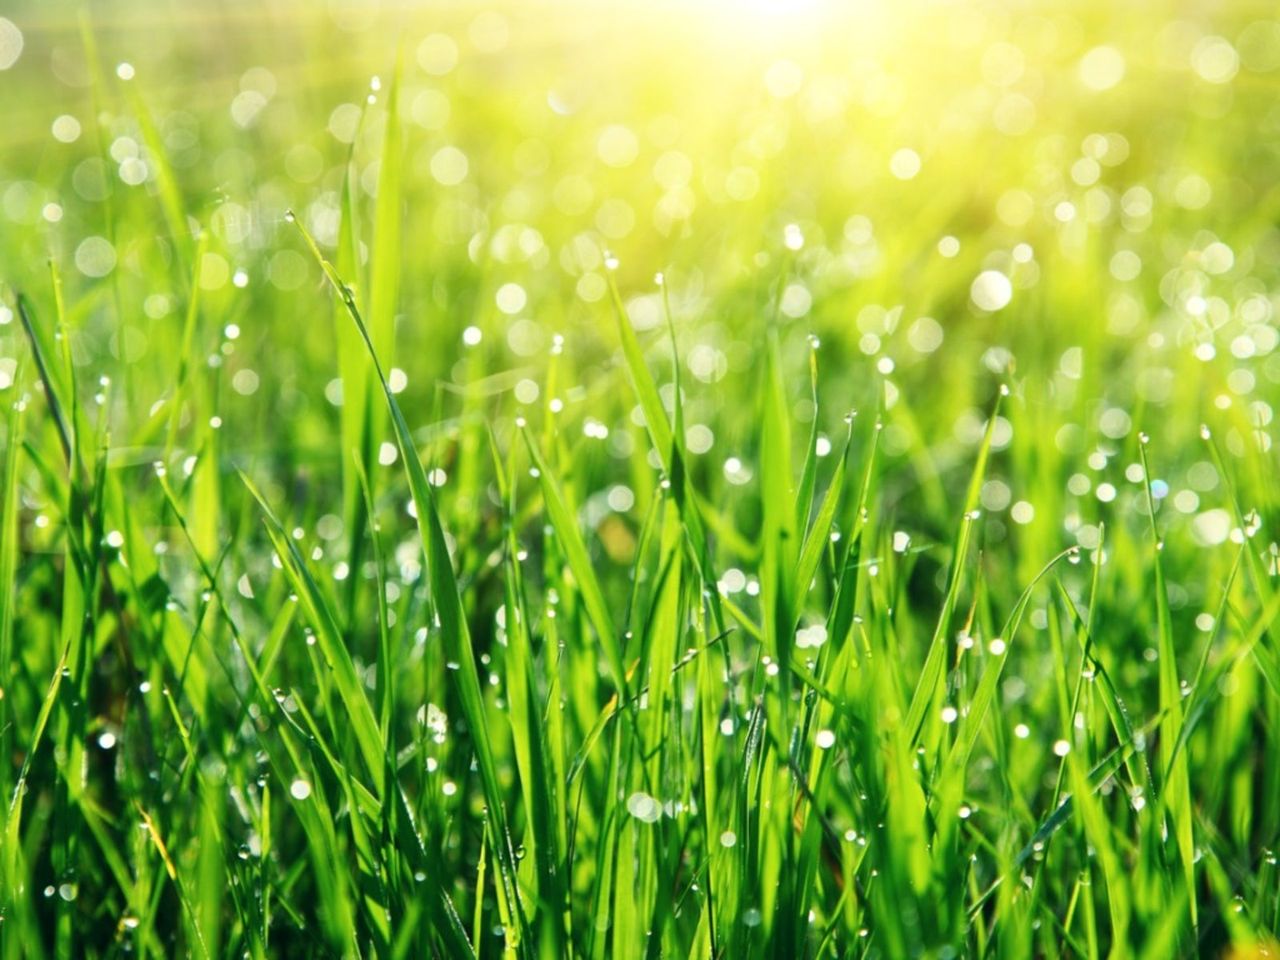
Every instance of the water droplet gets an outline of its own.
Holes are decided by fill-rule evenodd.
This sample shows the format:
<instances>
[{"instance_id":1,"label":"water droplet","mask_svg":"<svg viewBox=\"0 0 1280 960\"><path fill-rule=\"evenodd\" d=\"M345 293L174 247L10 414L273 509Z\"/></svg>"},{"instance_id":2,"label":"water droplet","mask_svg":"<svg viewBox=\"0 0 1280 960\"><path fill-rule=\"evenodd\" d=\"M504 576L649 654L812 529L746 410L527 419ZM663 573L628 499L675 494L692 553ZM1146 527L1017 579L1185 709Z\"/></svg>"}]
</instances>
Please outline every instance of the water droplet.
<instances>
[{"instance_id":1,"label":"water droplet","mask_svg":"<svg viewBox=\"0 0 1280 960\"><path fill-rule=\"evenodd\" d=\"M646 823L655 823L661 815L661 807L657 800L648 794L641 791L638 791L630 795L627 801L628 812L637 819Z\"/></svg>"}]
</instances>

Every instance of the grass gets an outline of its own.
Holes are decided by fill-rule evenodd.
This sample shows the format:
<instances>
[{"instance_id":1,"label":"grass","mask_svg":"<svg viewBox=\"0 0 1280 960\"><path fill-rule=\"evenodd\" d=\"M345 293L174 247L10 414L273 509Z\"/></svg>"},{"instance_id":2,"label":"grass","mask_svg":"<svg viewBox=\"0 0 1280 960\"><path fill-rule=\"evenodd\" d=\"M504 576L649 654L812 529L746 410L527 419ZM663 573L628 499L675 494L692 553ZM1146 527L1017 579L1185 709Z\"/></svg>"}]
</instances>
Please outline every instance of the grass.
<instances>
[{"instance_id":1,"label":"grass","mask_svg":"<svg viewBox=\"0 0 1280 960\"><path fill-rule=\"evenodd\" d=\"M260 3L252 9L19 3L0 20L0 556L0 957L173 957L1260 957L1280 954L1280 603L1273 419L1280 381L1275 113L1280 26L1262 6L936 4L723 9L714 4L520 7Z\"/></svg>"}]
</instances>

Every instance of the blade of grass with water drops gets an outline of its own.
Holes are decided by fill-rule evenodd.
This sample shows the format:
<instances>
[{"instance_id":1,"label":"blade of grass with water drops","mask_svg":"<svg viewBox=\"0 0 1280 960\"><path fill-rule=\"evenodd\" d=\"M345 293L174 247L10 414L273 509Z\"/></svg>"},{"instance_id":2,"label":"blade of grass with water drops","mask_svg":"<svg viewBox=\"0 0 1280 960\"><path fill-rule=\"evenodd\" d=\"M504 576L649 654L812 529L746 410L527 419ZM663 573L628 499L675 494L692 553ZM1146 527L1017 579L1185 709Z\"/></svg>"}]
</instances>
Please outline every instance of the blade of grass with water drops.
<instances>
[{"instance_id":1,"label":"blade of grass with water drops","mask_svg":"<svg viewBox=\"0 0 1280 960\"><path fill-rule=\"evenodd\" d=\"M881 423L878 417L872 425L857 502L854 506L850 533L844 537L843 551L836 551L836 579L834 595L826 620L828 641L838 645L852 641L859 576L864 569L859 562L862 553L869 499L875 474L880 438L882 434ZM852 411L846 418L851 438L855 415ZM843 459L846 463L849 455L846 449Z\"/></svg>"},{"instance_id":2,"label":"blade of grass with water drops","mask_svg":"<svg viewBox=\"0 0 1280 960\"><path fill-rule=\"evenodd\" d=\"M1013 878L1015 872L1041 852L1048 840L1066 826L1072 823L1075 799L1074 794L1068 794L1041 822L1028 841L1013 859L1010 870L1004 872L980 895L975 898L968 908L969 917L974 920L997 887ZM1101 787L1109 783L1136 748L1134 741L1130 740L1116 746L1088 771L1087 781L1090 786L1089 793L1095 797ZM1069 766L1064 762L1061 769L1067 774ZM1142 730L1144 737L1148 730ZM1148 729L1154 729L1153 723Z\"/></svg>"},{"instance_id":3,"label":"blade of grass with water drops","mask_svg":"<svg viewBox=\"0 0 1280 960\"><path fill-rule=\"evenodd\" d=\"M1173 820L1175 840L1183 866L1187 906L1193 930L1198 924L1195 890L1196 856L1193 833L1193 814L1186 754L1176 749L1183 722L1182 694L1168 593L1162 561L1163 543L1156 522L1156 502L1153 493L1147 450L1148 437L1141 433L1138 442L1152 540L1158 647L1159 701L1162 716L1159 735L1162 781L1161 802Z\"/></svg>"},{"instance_id":4,"label":"blade of grass with water drops","mask_svg":"<svg viewBox=\"0 0 1280 960\"><path fill-rule=\"evenodd\" d=\"M523 911L516 888L517 865L506 820L503 791L499 782L471 640L445 534L431 489L410 430L382 368L369 333L349 288L324 257L307 231L299 223L298 228L346 308L367 349L390 414L412 496L425 557L430 591L449 661L458 667L449 671L456 683L473 742L488 808L486 821L501 874L498 893L516 923L508 937L508 945L519 952L525 943Z\"/></svg>"},{"instance_id":5,"label":"blade of grass with water drops","mask_svg":"<svg viewBox=\"0 0 1280 960\"><path fill-rule=\"evenodd\" d=\"M434 920L434 930L454 956L471 956L471 949L447 893L433 881L440 869L413 828L412 818L402 792L398 788L383 802L351 774L348 764L340 760L320 734L314 721L309 721L310 731L301 728L281 706L281 699L273 695L263 676L271 661L269 640L263 656L264 669L260 670L238 627L228 610L215 574L199 553L175 495L170 490L164 473L157 474L167 501L185 535L252 678L260 707L278 711L283 722L279 728L284 757L271 748L271 740L261 741L278 781L290 784L296 772L304 768L302 756L289 735L289 729L295 729L332 770L344 788L352 833L365 851L364 863L373 862L372 847L365 840L360 818L375 822L387 816L387 807L394 803L400 808L394 822L399 852L415 860L414 868L427 884L427 901ZM311 841L309 847L325 869L317 868L322 900L331 933L342 942L351 941L351 918L356 914L346 877L326 868L348 858L330 845L324 821L315 822L302 818ZM272 634L281 636L294 615L295 602L287 603ZM231 676L231 667L219 656L224 672ZM298 708L306 719L309 715L299 701ZM361 899L361 909L368 909L370 903ZM286 542L280 547L287 552L291 545Z\"/></svg>"},{"instance_id":6,"label":"blade of grass with water drops","mask_svg":"<svg viewBox=\"0 0 1280 960\"><path fill-rule=\"evenodd\" d=\"M849 431L818 511L807 533L797 564L796 582L802 594L806 593L816 574L824 552L829 547L832 529L840 501L843 495L847 461L852 442L852 424L849 424ZM800 612L799 608L795 612L795 626L799 626Z\"/></svg>"},{"instance_id":7,"label":"blade of grass with water drops","mask_svg":"<svg viewBox=\"0 0 1280 960\"><path fill-rule=\"evenodd\" d=\"M674 423L669 480L697 572L700 576L715 630L722 634L725 628L725 619L712 557L712 549L699 500L689 472L689 453L687 440L681 354L670 297L670 284L664 272L655 277L660 289L672 354ZM638 376L648 376L647 367L638 372Z\"/></svg>"},{"instance_id":8,"label":"blade of grass with water drops","mask_svg":"<svg viewBox=\"0 0 1280 960\"><path fill-rule=\"evenodd\" d=\"M672 446L672 433L660 395L646 364L642 350L612 274L611 270L608 276L610 299L612 305L629 379L638 399L644 418L644 423L664 469L669 471Z\"/></svg>"},{"instance_id":9,"label":"blade of grass with water drops","mask_svg":"<svg viewBox=\"0 0 1280 960\"><path fill-rule=\"evenodd\" d=\"M368 331L376 355L389 371L394 363L396 347L396 316L400 302L403 247L403 186L404 142L401 128L400 99L403 71L403 45L399 46L390 82L386 85L385 119L373 215L373 233L369 255ZM387 414L377 395L378 389L362 344L351 338L352 328L348 319L340 315L334 318L340 330L338 348L351 354L338 356L341 375L352 375L352 393L360 393L351 412L344 420L344 466L354 457L359 460L368 481L376 487L374 464L379 447L385 437ZM353 164L349 162L343 188L343 222L350 225L338 251L340 275L350 278L359 276L354 211L356 184L352 182ZM349 502L352 557L351 568L357 568L365 524L372 520L358 502ZM355 588L353 583L348 594L349 615L355 616ZM370 102L378 95L376 80Z\"/></svg>"},{"instance_id":10,"label":"blade of grass with water drops","mask_svg":"<svg viewBox=\"0 0 1280 960\"><path fill-rule=\"evenodd\" d=\"M998 638L991 645L999 644L999 648L987 650L992 661L985 665L979 684L968 706L963 723L948 755L946 767L950 775L962 778L975 744L995 697L998 684L1026 610L1035 590L1043 579L1062 561L1078 552L1079 547L1069 547L1053 557L1024 589L1003 626Z\"/></svg>"},{"instance_id":11,"label":"blade of grass with water drops","mask_svg":"<svg viewBox=\"0 0 1280 960\"><path fill-rule=\"evenodd\" d=\"M1208 425L1201 425L1200 434L1210 453L1211 460L1224 486L1227 503L1247 546L1267 524L1258 509L1244 511L1241 502L1243 484L1248 478L1229 468L1215 435ZM1218 778L1229 782L1236 823L1241 826L1254 819L1255 812L1262 822L1258 826L1267 836L1280 832L1280 805L1255 805L1256 777L1245 764L1236 760ZM1262 641L1251 645L1253 665L1263 677L1271 694L1262 700L1271 725L1280 722L1280 620L1272 616L1265 622ZM1276 595L1273 572L1280 569L1280 547L1273 541L1265 552L1255 548L1244 550L1250 589L1263 604L1269 604ZM1239 470L1251 465L1253 502L1269 505L1271 501L1269 482L1273 467L1257 423L1238 423L1236 429L1255 439L1248 449L1254 453ZM1233 727L1237 735L1224 737L1220 744L1225 747L1229 741L1240 741L1252 708L1258 699L1253 693L1249 667L1241 666L1233 678L1238 688L1227 707L1222 735ZM1260 795L1280 795L1280 766L1266 763L1261 772L1265 782ZM1222 763L1230 763L1229 754L1224 750L1216 755Z\"/></svg>"},{"instance_id":12,"label":"blade of grass with water drops","mask_svg":"<svg viewBox=\"0 0 1280 960\"><path fill-rule=\"evenodd\" d=\"M819 410L817 353L819 348L818 338L811 335L809 339L809 363L810 397L813 413L810 429L805 445L800 481L795 499L796 513L795 528L802 538L808 532L817 476L819 428L820 421ZM808 589L803 580L798 579L799 590L803 591Z\"/></svg>"},{"instance_id":13,"label":"blade of grass with water drops","mask_svg":"<svg viewBox=\"0 0 1280 960\"><path fill-rule=\"evenodd\" d=\"M664 785L675 780L676 753L663 748L673 738L671 709L674 681L673 674L683 633L681 626L687 620L683 595L683 534L676 505L667 497L662 497L658 508L662 511L659 535L656 584L641 630L640 668L647 681L639 696L641 704L637 714L640 743L646 753L632 767L633 787L642 791L662 814L671 812L671 801L664 799ZM649 824L646 817L634 816L639 867L636 876L636 896L639 915L653 943L662 944L678 930L671 921L672 901L660 895L659 890L675 888L675 869L669 848L677 829L673 818L660 815ZM630 865L620 861L615 885L625 888ZM687 946L673 946L674 952L687 953Z\"/></svg>"},{"instance_id":14,"label":"blade of grass with water drops","mask_svg":"<svg viewBox=\"0 0 1280 960\"><path fill-rule=\"evenodd\" d=\"M951 620L963 580L968 551L987 462L991 448L1002 398L1006 392L1003 386L995 403L980 444L965 497L963 514L952 552L945 596L923 667L911 700L906 723L912 745L921 740L926 716L935 699L944 668Z\"/></svg>"},{"instance_id":15,"label":"blade of grass with water drops","mask_svg":"<svg viewBox=\"0 0 1280 960\"><path fill-rule=\"evenodd\" d=\"M55 373L48 361L41 337L35 326L29 302L21 292L15 298L18 315L29 342L39 379L44 387L44 393L63 453L69 465L76 462L76 442L74 432L74 420L64 412L64 406L60 397L64 387L57 382ZM60 341L63 335L59 332L54 337Z\"/></svg>"},{"instance_id":16,"label":"blade of grass with water drops","mask_svg":"<svg viewBox=\"0 0 1280 960\"><path fill-rule=\"evenodd\" d=\"M4 421L4 448L0 470L0 679L11 677L15 615L18 608L19 583L16 577L18 560L19 504L18 464L23 448L20 438L24 430L25 403L6 398ZM11 756L15 733L12 699L0 699L0 756ZM0 797L8 797L11 784L11 766L0 763ZM23 383L24 365L17 365L12 382L18 386Z\"/></svg>"},{"instance_id":17,"label":"blade of grass with water drops","mask_svg":"<svg viewBox=\"0 0 1280 960\"><path fill-rule=\"evenodd\" d=\"M1083 759L1074 751L1064 758L1072 788L1073 809L1078 813L1083 833L1095 853L1097 867L1103 878L1107 893L1107 902L1111 923L1111 956L1118 959L1128 956L1128 936L1132 907L1123 859L1115 844L1115 834L1103 808L1091 788Z\"/></svg>"},{"instance_id":18,"label":"blade of grass with water drops","mask_svg":"<svg viewBox=\"0 0 1280 960\"><path fill-rule=\"evenodd\" d=\"M182 414L189 390L188 383L192 371L196 366L193 355L196 334L198 329L202 288L199 282L199 270L208 241L208 233L203 231L196 238L191 279L187 294L187 302L178 354L177 375L169 405L162 462L167 466L170 462L175 447Z\"/></svg>"},{"instance_id":19,"label":"blade of grass with water drops","mask_svg":"<svg viewBox=\"0 0 1280 960\"><path fill-rule=\"evenodd\" d=\"M4 835L4 844L0 848L3 888L0 888L0 901L6 908L6 916L11 910L19 923L34 935L36 929L32 897L25 895L35 880L29 874L21 831L29 778L35 760L43 743L50 719L59 697L62 684L67 675L66 667L69 651L64 644L61 649L46 692L41 702L29 736L26 752L11 793L7 798Z\"/></svg>"},{"instance_id":20,"label":"blade of grass with water drops","mask_svg":"<svg viewBox=\"0 0 1280 960\"><path fill-rule=\"evenodd\" d=\"M1097 605L1096 592L1091 601L1088 619L1083 618L1066 588L1059 579L1055 584L1060 604L1074 623L1085 654L1081 667L1084 676L1093 682L1118 742L1127 742L1134 737L1135 728L1126 705L1119 697L1109 671L1099 657L1091 625ZM1132 782L1141 785L1148 794L1155 795L1154 782L1145 758L1145 751L1134 751L1127 764Z\"/></svg>"},{"instance_id":21,"label":"blade of grass with water drops","mask_svg":"<svg viewBox=\"0 0 1280 960\"><path fill-rule=\"evenodd\" d=\"M97 630L98 577L103 534L101 502L105 464L105 450L87 468L82 453L84 429L77 393L59 272L55 261L49 261L56 316L55 340L61 360L61 379L44 360L42 347L25 298L18 294L17 308L37 364L37 368L56 427L66 463L65 489L55 483L49 491L63 500L66 559L61 573L62 591L58 637L65 656L69 691L62 691L54 723L55 758L60 776L54 786L54 826L50 857L56 871L70 875L75 868L76 856L84 840L85 820L80 808L86 785L85 744L88 713L88 687L94 651L92 642ZM67 900L61 896L55 906L55 945L64 952L74 949L75 930ZM47 479L54 479L53 470L45 470Z\"/></svg>"},{"instance_id":22,"label":"blade of grass with water drops","mask_svg":"<svg viewBox=\"0 0 1280 960\"><path fill-rule=\"evenodd\" d=\"M789 662L796 605L797 539L789 409L782 375L778 333L771 329L768 337L761 395L759 444L762 560L760 570L760 602L765 651L777 662L784 665ZM782 727L789 727L791 679L789 670L780 672L779 697Z\"/></svg>"},{"instance_id":23,"label":"blade of grass with water drops","mask_svg":"<svg viewBox=\"0 0 1280 960\"><path fill-rule=\"evenodd\" d=\"M788 858L794 862L786 900L780 898L774 923L779 950L801 951L808 931L804 924L794 923L792 917L808 913L823 835L822 813L814 807L826 756L833 745L825 740L835 734L826 728L832 716L831 706L820 697L807 700L797 729L803 746L810 744L808 770L801 770L798 762L788 764L804 799L797 804L795 819L796 836L789 836ZM848 424L848 433L816 517L808 521L817 480L818 404L816 341L811 338L809 355L814 422L807 445L796 514L796 529L805 537L797 562L795 582L798 595L788 636L797 636L805 600L829 541L830 533L844 489L845 468L852 438L852 418ZM820 644L820 686L827 677L833 646L824 641ZM787 663L790 672L799 672L798 662L805 654L797 638L794 654L789 648ZM850 651L842 642L840 650L842 656Z\"/></svg>"},{"instance_id":24,"label":"blade of grass with water drops","mask_svg":"<svg viewBox=\"0 0 1280 960\"><path fill-rule=\"evenodd\" d=\"M347 533L349 565L357 569L364 544L364 531L369 519L362 496L358 463L366 472L372 468L374 444L370 419L372 388L368 357L358 332L351 323L344 304L339 298L333 305L338 378L342 386L342 405L340 409L340 460L342 468L344 506L343 515ZM348 155L344 169L335 257L337 271L344 277L355 278L361 274L358 251L357 212L354 196L354 156ZM355 615L355 594L357 578L351 577L346 604L348 619ZM353 289L353 296L359 296L359 289Z\"/></svg>"},{"instance_id":25,"label":"blade of grass with water drops","mask_svg":"<svg viewBox=\"0 0 1280 960\"><path fill-rule=\"evenodd\" d=\"M538 474L538 478L549 520L556 532L559 544L572 571L588 617L603 648L615 688L625 705L630 702L626 671L615 625L597 578L575 516L569 507L538 446L528 431L524 430L522 434L530 457Z\"/></svg>"},{"instance_id":26,"label":"blade of grass with water drops","mask_svg":"<svg viewBox=\"0 0 1280 960\"><path fill-rule=\"evenodd\" d=\"M514 487L506 481L494 438L489 433L501 495L507 514L506 546L503 561L503 607L507 639L506 678L511 733L527 822L525 845L536 870L535 909L532 925L540 952L558 957L564 952L567 935L563 920L568 914L568 888L562 869L566 852L562 830L567 818L564 804L565 784L552 774L554 736L562 731L560 696L555 684L558 673L551 673L547 700L540 697L529 626L531 619L526 603L516 535ZM543 655L554 662L555 650L544 647Z\"/></svg>"},{"instance_id":27,"label":"blade of grass with water drops","mask_svg":"<svg viewBox=\"0 0 1280 960\"><path fill-rule=\"evenodd\" d=\"M623 303L611 269L607 275L609 294L629 379L640 405L647 433L675 497L695 561L709 595L716 629L723 630L725 622L711 558L711 549L705 528L711 523L722 537L738 539L732 524L721 522L711 507L700 496L689 479L687 447L684 434L684 400L681 381L680 357L670 298L670 284L665 274L657 275L672 353L673 375L673 411L677 425L673 430L652 375L649 370L633 326ZM739 542L740 552L747 556L751 551L749 544Z\"/></svg>"},{"instance_id":28,"label":"blade of grass with water drops","mask_svg":"<svg viewBox=\"0 0 1280 960\"><path fill-rule=\"evenodd\" d=\"M384 784L384 747L375 714L329 607L300 553L266 500L249 478L242 474L240 478L259 505L269 539L310 624L347 714L345 719L358 745L365 768L374 785L374 794L381 795Z\"/></svg>"}]
</instances>

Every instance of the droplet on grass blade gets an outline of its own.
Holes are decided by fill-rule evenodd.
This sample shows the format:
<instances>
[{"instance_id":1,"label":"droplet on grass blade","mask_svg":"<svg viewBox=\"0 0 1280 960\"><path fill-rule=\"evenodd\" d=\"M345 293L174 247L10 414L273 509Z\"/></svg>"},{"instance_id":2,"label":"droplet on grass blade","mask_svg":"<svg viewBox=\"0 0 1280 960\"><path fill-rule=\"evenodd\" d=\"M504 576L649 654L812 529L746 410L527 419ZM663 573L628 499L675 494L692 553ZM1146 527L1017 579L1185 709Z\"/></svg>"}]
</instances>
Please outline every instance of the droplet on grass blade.
<instances>
[{"instance_id":1,"label":"droplet on grass blade","mask_svg":"<svg viewBox=\"0 0 1280 960\"><path fill-rule=\"evenodd\" d=\"M644 792L638 791L630 795L627 801L628 812L637 819L646 823L655 823L661 815L661 808L656 799Z\"/></svg>"}]
</instances>

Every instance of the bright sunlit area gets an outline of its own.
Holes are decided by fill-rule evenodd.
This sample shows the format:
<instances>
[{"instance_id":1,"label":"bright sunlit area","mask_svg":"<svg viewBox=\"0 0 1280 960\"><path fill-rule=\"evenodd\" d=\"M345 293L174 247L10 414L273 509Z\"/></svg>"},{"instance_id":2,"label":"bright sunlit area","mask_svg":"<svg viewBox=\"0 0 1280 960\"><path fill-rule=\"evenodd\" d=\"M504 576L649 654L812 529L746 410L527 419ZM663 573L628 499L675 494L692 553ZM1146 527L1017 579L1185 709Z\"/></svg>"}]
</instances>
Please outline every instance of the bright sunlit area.
<instances>
[{"instance_id":1,"label":"bright sunlit area","mask_svg":"<svg viewBox=\"0 0 1280 960\"><path fill-rule=\"evenodd\" d=\"M1280 954L1280 497L1274 418L1280 399L1280 21L1274 4L1020 0L316 0L4 0L0 24L0 960L53 957L843 960L1264 958Z\"/></svg>"}]
</instances>

